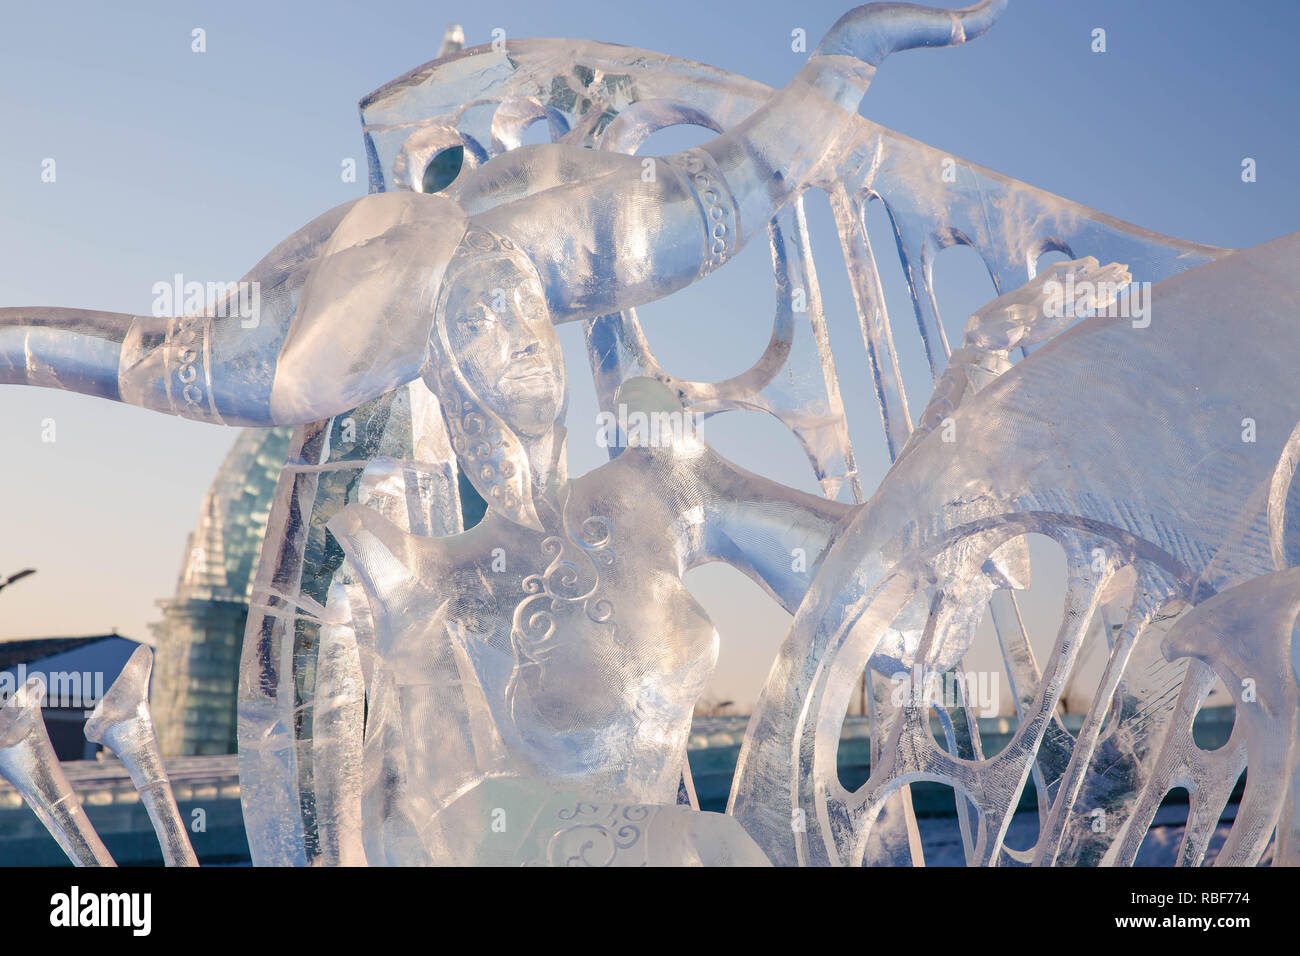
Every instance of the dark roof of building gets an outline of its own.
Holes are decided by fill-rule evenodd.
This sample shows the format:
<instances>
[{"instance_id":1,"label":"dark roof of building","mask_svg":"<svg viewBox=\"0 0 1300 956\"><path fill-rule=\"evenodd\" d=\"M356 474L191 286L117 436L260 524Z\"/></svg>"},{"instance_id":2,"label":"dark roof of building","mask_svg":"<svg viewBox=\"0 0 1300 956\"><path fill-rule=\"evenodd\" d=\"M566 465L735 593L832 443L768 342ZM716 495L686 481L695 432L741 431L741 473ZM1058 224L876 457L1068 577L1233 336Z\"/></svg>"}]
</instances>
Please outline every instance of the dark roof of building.
<instances>
[{"instance_id":1,"label":"dark roof of building","mask_svg":"<svg viewBox=\"0 0 1300 956\"><path fill-rule=\"evenodd\" d=\"M0 669L7 669L21 663L27 663L94 643L111 639L132 640L131 638L115 633L73 637L0 638Z\"/></svg>"}]
</instances>

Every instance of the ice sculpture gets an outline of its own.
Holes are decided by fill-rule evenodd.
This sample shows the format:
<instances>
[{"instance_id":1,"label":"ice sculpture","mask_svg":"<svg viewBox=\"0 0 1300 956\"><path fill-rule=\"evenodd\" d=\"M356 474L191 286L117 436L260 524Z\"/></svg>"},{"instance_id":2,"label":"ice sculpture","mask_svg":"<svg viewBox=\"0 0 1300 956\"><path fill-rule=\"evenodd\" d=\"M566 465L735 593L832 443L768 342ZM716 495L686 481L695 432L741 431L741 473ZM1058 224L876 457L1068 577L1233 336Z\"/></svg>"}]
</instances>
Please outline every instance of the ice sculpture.
<instances>
[{"instance_id":1,"label":"ice sculpture","mask_svg":"<svg viewBox=\"0 0 1300 956\"><path fill-rule=\"evenodd\" d=\"M895 49L959 43L988 29L1003 3L990 0L959 14L890 4L859 8L839 21L790 84L743 122L701 147L646 164L628 155L564 144L522 148L466 178L453 198L416 192L379 193L341 205L317 218L271 251L239 283L260 289L258 315L243 317L239 289L214 305L213 314L171 318L45 308L0 310L0 382L66 388L208 422L250 425L300 424L330 417L423 376L437 392L430 360L432 319L472 304L486 312L508 308L537 322L588 320L668 295L719 268L825 169L843 120L853 117L878 64ZM535 527L528 510L524 471L504 479L509 515ZM503 291L506 305L494 304L494 289Z\"/></svg>"},{"instance_id":2,"label":"ice sculpture","mask_svg":"<svg viewBox=\"0 0 1300 956\"><path fill-rule=\"evenodd\" d=\"M1287 659L1294 605L1261 610L1266 626L1199 636L1194 655L1171 639L1168 662L1157 645L1162 618L1275 570L1271 541L1292 542L1298 525L1290 490L1299 400L1287 383L1295 380L1298 233L1230 256L1154 286L1149 306L1163 319L1143 329L1102 315L1086 319L1027 358L952 413L953 441L931 433L905 455L835 544L793 628L748 728L731 807L777 861L863 862L879 803L901 784L925 778L951 784L977 804L979 821L969 848L970 862L1096 863L1112 851L1131 861L1136 844L1118 852L1108 843L1133 812L1131 799L1168 760L1196 759L1181 746L1216 670L1271 684ZM997 582L986 563L1000 547L1033 531L1059 541L1069 562L1066 607L1055 649L1041 672L1018 626L1001 633L1022 720L1014 740L997 756L984 757L976 737L965 755L937 748L917 707L904 707L863 790L849 795L837 783L833 758L850 686L842 678L868 664L885 675L920 663L939 670L958 666ZM1108 666L1082 730L1073 738L1059 725L1056 702L1097 607L1121 628L1110 643ZM1000 845L1020 790L1031 771L1045 800L1038 844L1026 852ZM1237 860L1254 863L1279 818L1276 800L1252 817L1242 805L1235 825L1253 832ZM1287 674L1266 708L1288 739L1295 676ZM1218 793L1204 798L1215 821L1245 762L1212 781ZM918 599L927 607L918 626L892 625ZM793 833L785 822L796 809L807 814L807 833ZM1258 418L1258 440L1242 442L1242 416ZM1112 825L1094 834L1087 814L1101 809ZM1063 427L1082 406L1096 427ZM1279 850L1294 844L1295 833L1279 833ZM1156 801L1175 784L1163 773ZM1254 770L1245 790L1253 800Z\"/></svg>"},{"instance_id":3,"label":"ice sculpture","mask_svg":"<svg viewBox=\"0 0 1300 956\"><path fill-rule=\"evenodd\" d=\"M148 692L153 663L153 651L145 645L134 652L109 690L96 705L85 727L86 739L103 744L121 761L127 770L158 836L166 866L197 866L197 861L167 777L148 705Z\"/></svg>"},{"instance_id":4,"label":"ice sculpture","mask_svg":"<svg viewBox=\"0 0 1300 956\"><path fill-rule=\"evenodd\" d=\"M1237 773L1249 764L1252 783L1223 860L1256 860L1276 828L1276 860L1294 856L1295 682L1273 680L1225 754L1208 761L1188 751L1186 735L1211 678L1285 662L1294 591L1291 482L1299 456L1292 382L1295 237L1239 253L1161 237L958 160L949 181L943 154L863 120L855 111L878 65L894 50L960 44L989 29L1006 3L988 0L959 12L877 3L848 12L781 91L656 54L593 43L522 41L465 51L451 34L442 56L362 101L373 194L327 212L274 249L244 279L260 290L260 311L239 321L235 300L175 320L56 309L0 309L0 382L62 387L217 424L296 425L252 592L240 683L241 790L254 862L268 864L451 863L921 863L908 786L924 778L954 785L968 863L1130 863L1164 789L1190 774L1201 788L1181 860L1195 863ZM692 708L716 655L716 633L682 585L684 571L708 559L731 562L797 615L750 724L727 816L691 811L685 745ZM707 277L766 228L778 299L771 343L750 372L722 382L688 382L660 367L634 309ZM893 470L869 500L857 476L800 198L808 188L826 191L836 219ZM1013 677L1022 727L1004 752L985 758L967 705L941 710L947 744L933 740L920 707L892 704L881 681L899 667L958 668L986 605ZM583 321L600 405L669 425L628 438L601 469L570 478L564 456L566 375L552 323ZM687 425L740 407L770 412L801 442L826 499L798 493L723 461ZM936 390L913 429L863 211L875 199L887 204ZM1026 582L1026 533L1056 538L1069 558L1070 584L1061 635L1041 672L1021 625L1013 590ZM961 348L951 351L934 302L931 273L937 251L960 242L980 251L999 297L971 318ZM1147 328L1045 310L1043 279L1153 282L1161 320ZM1092 712L1074 737L1059 722L1056 700L1096 609L1119 627ZM834 761L845 705L866 672L873 710L872 777L856 794L839 787ZM718 132L706 145L659 159L632 155L652 131L684 122ZM1039 796L1040 838L1028 851L1002 845L1009 815L1031 774ZM487 504L483 522L463 531L458 482L465 480ZM1224 429L1248 413L1268 439L1234 448ZM1224 614L1252 629L1227 647L1206 637ZM1051 249L1073 257L1035 282L1038 256ZM545 122L554 142L521 147L523 128ZM1167 658L1153 638L1186 606ZM1100 809L1118 823L1099 837L1080 816ZM183 861L161 800L160 830L172 860ZM1185 411L1188 383L1205 392L1201 408Z\"/></svg>"},{"instance_id":5,"label":"ice sculpture","mask_svg":"<svg viewBox=\"0 0 1300 956\"><path fill-rule=\"evenodd\" d=\"M549 786L586 789L585 799L671 805L677 794L693 710L716 658L716 632L681 580L684 570L708 560L727 560L748 573L789 609L798 607L808 575L791 569L790 554L801 548L815 564L847 507L781 487L729 464L691 434L631 445L615 460L576 479L565 474L560 410L563 365L549 327L505 319L506 354L535 356L534 361L516 361L496 386L467 350L446 355L442 393L456 400L449 417L454 445L482 484L489 507L485 520L463 534L441 539L407 533L372 507L350 504L329 523L360 579L372 613L371 673L389 675L369 700L364 780L367 858L403 862L455 859L430 852L447 844L440 810L486 776L545 779ZM502 464L531 476L526 507L537 529L511 519L525 508L511 501L510 490L488 484L475 444L492 435L523 452ZM630 381L618 395L629 416L683 421L681 406L663 384L642 378Z\"/></svg>"},{"instance_id":6,"label":"ice sculpture","mask_svg":"<svg viewBox=\"0 0 1300 956\"><path fill-rule=\"evenodd\" d=\"M162 751L170 756L228 752L236 737L236 689L240 662L240 644L247 621L247 607L273 497L291 437L290 428L244 429L219 467L199 507L197 523L189 536L173 596L159 603L163 619L151 627L155 660L150 694L154 724Z\"/></svg>"},{"instance_id":7,"label":"ice sculpture","mask_svg":"<svg viewBox=\"0 0 1300 956\"><path fill-rule=\"evenodd\" d=\"M47 691L43 680L35 676L15 692L0 710L0 773L21 795L72 861L78 865L113 866L113 860L95 831L63 772L55 755L40 711Z\"/></svg>"}]
</instances>

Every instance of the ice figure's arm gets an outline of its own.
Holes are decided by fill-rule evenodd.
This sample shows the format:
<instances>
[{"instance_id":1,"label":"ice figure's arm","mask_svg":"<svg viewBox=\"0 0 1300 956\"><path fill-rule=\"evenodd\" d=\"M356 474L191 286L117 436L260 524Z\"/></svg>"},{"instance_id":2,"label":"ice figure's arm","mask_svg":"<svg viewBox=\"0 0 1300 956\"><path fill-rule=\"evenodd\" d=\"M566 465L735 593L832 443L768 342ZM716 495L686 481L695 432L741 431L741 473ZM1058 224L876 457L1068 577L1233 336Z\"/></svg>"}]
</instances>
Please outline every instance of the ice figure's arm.
<instances>
[{"instance_id":1,"label":"ice figure's arm","mask_svg":"<svg viewBox=\"0 0 1300 956\"><path fill-rule=\"evenodd\" d=\"M37 385L73 391L117 401L122 401L117 373L124 340L137 318L127 314L70 309L44 308L0 308L0 384Z\"/></svg>"},{"instance_id":2,"label":"ice figure's arm","mask_svg":"<svg viewBox=\"0 0 1300 956\"><path fill-rule=\"evenodd\" d=\"M823 555L857 507L797 490L749 472L708 451L699 457L699 478L704 503L699 513L697 548L692 556L694 565L716 560L728 563L758 583L790 613L796 612L818 569Z\"/></svg>"},{"instance_id":3,"label":"ice figure's arm","mask_svg":"<svg viewBox=\"0 0 1300 956\"><path fill-rule=\"evenodd\" d=\"M858 508L797 490L752 473L718 455L700 436L677 393L662 382L648 377L634 377L621 385L613 404L626 410L628 422L644 421L647 427L639 432L634 424L621 438L628 443L616 462L634 470L636 481L646 482L647 492L673 504L673 517L683 570L714 561L726 562L750 577L792 614L801 602L827 549Z\"/></svg>"},{"instance_id":4,"label":"ice figure's arm","mask_svg":"<svg viewBox=\"0 0 1300 956\"><path fill-rule=\"evenodd\" d=\"M175 318L56 308L0 308L0 384L27 384L70 390L209 422L261 426L302 423L322 419L354 407L416 377L424 355L433 301L449 256L464 231L465 219L456 204L446 198L405 193L368 196L328 211L278 245L233 288L226 284L210 308L185 302L192 292L185 284L175 294L189 314Z\"/></svg>"},{"instance_id":5,"label":"ice figure's arm","mask_svg":"<svg viewBox=\"0 0 1300 956\"><path fill-rule=\"evenodd\" d=\"M35 385L86 394L195 419L227 424L274 425L269 412L270 383L275 375L276 342L261 355L240 355L246 361L226 372L221 349L213 343L223 335L217 323L238 320L197 315L174 318L56 308L0 308L0 384Z\"/></svg>"},{"instance_id":6,"label":"ice figure's arm","mask_svg":"<svg viewBox=\"0 0 1300 956\"><path fill-rule=\"evenodd\" d=\"M472 644L484 637L469 638L464 613L476 600L465 597L482 589L476 572L449 568L448 539L409 534L377 509L375 497L367 505L353 504L341 509L326 525L339 543L368 600L373 630L374 667L387 674L395 696L382 701L406 752L406 774L420 778L421 799L435 803L464 786L471 776L494 769L505 751L481 682ZM492 616L470 614L476 623Z\"/></svg>"},{"instance_id":7,"label":"ice figure's arm","mask_svg":"<svg viewBox=\"0 0 1300 956\"><path fill-rule=\"evenodd\" d=\"M544 282L553 319L558 322L593 317L651 301L685 287L733 257L750 238L764 233L770 218L825 171L878 66L890 52L920 47L957 45L988 30L1005 5L1005 0L987 0L961 11L937 10L905 4L883 3L857 7L838 21L792 81L747 119L699 148L655 160L626 156L611 171L602 156L602 173L584 182L557 186L476 214L474 222L519 244L536 264Z\"/></svg>"},{"instance_id":8,"label":"ice figure's arm","mask_svg":"<svg viewBox=\"0 0 1300 956\"><path fill-rule=\"evenodd\" d=\"M908 455L927 434L941 427L964 402L1012 367L1010 355L1014 348L1040 345L1085 315L1106 310L1130 284L1132 278L1126 266L1114 262L1101 266L1093 256L1057 263L1021 287L1000 296L971 315L965 327L962 347L954 351L924 410L898 458Z\"/></svg>"},{"instance_id":9,"label":"ice figure's arm","mask_svg":"<svg viewBox=\"0 0 1300 956\"><path fill-rule=\"evenodd\" d=\"M274 424L270 419L270 386L276 372L277 356L291 320L296 296L284 294L301 287L304 270L345 214L350 204L326 213L277 246L235 288L210 309L184 300L188 293L182 279L178 290L168 280L161 311L190 311L195 314L180 317L135 315L100 311L44 307L0 309L0 384L34 385L74 391L192 418L236 424ZM206 300L206 286L196 296Z\"/></svg>"}]
</instances>

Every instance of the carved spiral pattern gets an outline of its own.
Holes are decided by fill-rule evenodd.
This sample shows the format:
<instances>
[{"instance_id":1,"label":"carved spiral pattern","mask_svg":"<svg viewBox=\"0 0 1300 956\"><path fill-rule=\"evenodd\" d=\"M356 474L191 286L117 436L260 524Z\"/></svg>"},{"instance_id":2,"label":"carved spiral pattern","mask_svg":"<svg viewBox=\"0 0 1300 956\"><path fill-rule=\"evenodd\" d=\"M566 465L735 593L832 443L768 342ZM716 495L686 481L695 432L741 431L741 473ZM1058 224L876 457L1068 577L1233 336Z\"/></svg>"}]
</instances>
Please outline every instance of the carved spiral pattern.
<instances>
[{"instance_id":1,"label":"carved spiral pattern","mask_svg":"<svg viewBox=\"0 0 1300 956\"><path fill-rule=\"evenodd\" d=\"M573 534L567 520L563 521L566 537L577 549L566 548L566 539L554 534L544 538L539 549L550 561L544 573L526 576L521 584L525 596L515 608L512 622L511 641L515 659L515 666L506 689L507 704L512 718L520 678L530 668L541 668L553 646L559 627L555 614L566 605L577 605L590 621L607 626L616 635L615 608L612 600L593 598L601 583L601 568L612 567L616 558L608 546L613 536L613 523L603 516L591 516L582 523L580 536ZM567 511L567 499L562 511ZM581 564L576 558L586 559Z\"/></svg>"},{"instance_id":2,"label":"carved spiral pattern","mask_svg":"<svg viewBox=\"0 0 1300 956\"><path fill-rule=\"evenodd\" d=\"M581 815L603 813L602 818L565 827L555 832L547 843L545 862L555 866L582 867L608 867L615 864L620 856L636 850L645 832L642 824L650 818L651 808L640 806L614 806L603 808L590 804L579 802L572 810L560 810L556 817L561 820L572 820Z\"/></svg>"}]
</instances>

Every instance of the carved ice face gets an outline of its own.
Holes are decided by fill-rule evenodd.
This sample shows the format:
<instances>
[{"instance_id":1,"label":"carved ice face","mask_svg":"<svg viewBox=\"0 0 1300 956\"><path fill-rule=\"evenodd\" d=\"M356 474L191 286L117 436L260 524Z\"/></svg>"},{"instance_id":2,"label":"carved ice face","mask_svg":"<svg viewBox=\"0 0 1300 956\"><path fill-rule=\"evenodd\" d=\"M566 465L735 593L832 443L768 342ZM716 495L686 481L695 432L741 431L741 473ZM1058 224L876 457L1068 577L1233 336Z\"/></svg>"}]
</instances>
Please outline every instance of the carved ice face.
<instances>
[{"instance_id":1,"label":"carved ice face","mask_svg":"<svg viewBox=\"0 0 1300 956\"><path fill-rule=\"evenodd\" d=\"M511 258L489 258L457 273L445 303L445 319L448 341L461 373L481 402L519 435L540 435L554 427L563 409L566 385L563 357L538 278Z\"/></svg>"}]
</instances>

